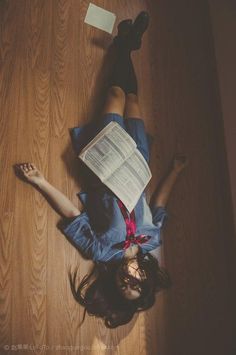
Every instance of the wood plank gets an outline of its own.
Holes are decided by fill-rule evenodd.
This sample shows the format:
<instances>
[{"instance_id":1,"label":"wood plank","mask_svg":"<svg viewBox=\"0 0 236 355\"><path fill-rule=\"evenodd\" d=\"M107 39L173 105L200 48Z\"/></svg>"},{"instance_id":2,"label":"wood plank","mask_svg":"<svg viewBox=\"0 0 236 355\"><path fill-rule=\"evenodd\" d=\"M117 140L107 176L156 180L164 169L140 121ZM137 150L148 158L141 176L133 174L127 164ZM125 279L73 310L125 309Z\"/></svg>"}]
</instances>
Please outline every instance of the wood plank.
<instances>
[{"instance_id":1,"label":"wood plank","mask_svg":"<svg viewBox=\"0 0 236 355\"><path fill-rule=\"evenodd\" d=\"M129 324L109 331L101 320L87 315L83 326L78 326L83 314L83 308L74 301L69 285L68 271L78 268L78 283L92 266L92 262L84 260L57 228L59 217L36 190L15 177L11 166L16 162L33 161L44 173L48 180L66 194L74 203L78 204L76 193L80 190L79 165L71 147L69 128L97 119L103 104L114 57L107 50L113 38L108 34L83 23L89 1L67 0L0 1L0 181L1 191L0 210L1 214L0 227L0 282L1 288L0 305L0 347L17 345L33 346L36 353L54 355L59 349L61 354L85 352L95 354L136 354L186 355L233 354L235 319L235 244L221 112L213 45L207 3L203 1L151 1L99 0L94 3L117 14L116 24L124 18L133 18L142 10L148 10L151 15L150 27L143 40L142 50L132 54L138 78L141 109L147 129L154 137L151 159L153 175L149 188L150 194L165 174L175 153L184 152L189 156L190 164L177 183L168 206L169 220L163 232L164 245L158 252L159 261L169 270L173 284L171 289L158 294L153 308L136 316ZM38 348L47 344L47 349Z\"/></svg>"}]
</instances>

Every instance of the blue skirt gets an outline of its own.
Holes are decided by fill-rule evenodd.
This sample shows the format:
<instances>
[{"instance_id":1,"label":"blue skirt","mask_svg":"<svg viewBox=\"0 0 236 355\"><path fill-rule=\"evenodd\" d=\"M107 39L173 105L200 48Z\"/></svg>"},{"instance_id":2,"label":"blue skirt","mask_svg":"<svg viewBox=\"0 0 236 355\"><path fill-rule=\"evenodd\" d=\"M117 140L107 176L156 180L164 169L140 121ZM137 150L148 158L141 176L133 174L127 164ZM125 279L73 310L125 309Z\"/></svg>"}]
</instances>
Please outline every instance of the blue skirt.
<instances>
[{"instance_id":1,"label":"blue skirt","mask_svg":"<svg viewBox=\"0 0 236 355\"><path fill-rule=\"evenodd\" d=\"M147 162L149 162L150 155L150 151L151 137L146 133L144 123L142 119L138 118L130 118L124 119L121 115L114 113L109 113L104 115L99 121L89 123L81 127L75 127L70 130L73 148L76 154L79 155L82 149L108 124L113 121L117 122L134 140L137 144L137 148L141 153Z\"/></svg>"}]
</instances>

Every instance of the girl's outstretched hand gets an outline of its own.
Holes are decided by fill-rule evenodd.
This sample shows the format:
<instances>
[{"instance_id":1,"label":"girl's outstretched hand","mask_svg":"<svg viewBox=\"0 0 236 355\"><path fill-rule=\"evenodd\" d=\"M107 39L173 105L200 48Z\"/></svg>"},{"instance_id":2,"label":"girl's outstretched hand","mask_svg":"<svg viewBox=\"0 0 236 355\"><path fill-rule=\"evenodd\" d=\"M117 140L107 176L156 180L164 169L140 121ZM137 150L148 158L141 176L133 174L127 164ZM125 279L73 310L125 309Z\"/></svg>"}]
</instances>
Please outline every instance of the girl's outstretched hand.
<instances>
[{"instance_id":1,"label":"girl's outstretched hand","mask_svg":"<svg viewBox=\"0 0 236 355\"><path fill-rule=\"evenodd\" d=\"M179 173L187 166L188 162L188 158L184 155L176 155L173 161L173 169L177 172Z\"/></svg>"},{"instance_id":2,"label":"girl's outstretched hand","mask_svg":"<svg viewBox=\"0 0 236 355\"><path fill-rule=\"evenodd\" d=\"M18 177L23 179L25 181L38 185L43 182L45 181L45 179L43 175L36 167L33 163L27 163L29 162L25 163L15 164L14 167L15 172Z\"/></svg>"}]
</instances>

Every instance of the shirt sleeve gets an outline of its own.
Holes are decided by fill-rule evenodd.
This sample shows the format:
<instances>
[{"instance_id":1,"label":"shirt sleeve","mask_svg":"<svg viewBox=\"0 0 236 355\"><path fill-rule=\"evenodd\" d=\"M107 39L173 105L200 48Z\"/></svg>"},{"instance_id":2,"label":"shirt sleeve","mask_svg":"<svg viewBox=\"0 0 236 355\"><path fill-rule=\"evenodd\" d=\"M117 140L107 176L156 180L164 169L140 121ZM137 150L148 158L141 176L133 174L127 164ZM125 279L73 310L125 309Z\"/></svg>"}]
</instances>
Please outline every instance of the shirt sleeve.
<instances>
[{"instance_id":1,"label":"shirt sleeve","mask_svg":"<svg viewBox=\"0 0 236 355\"><path fill-rule=\"evenodd\" d=\"M62 231L71 242L78 248L82 255L86 257L95 261L102 261L104 258L108 251L106 246L101 243L98 239L96 234L91 227L87 213L83 212L77 217L71 221L64 220L60 227Z\"/></svg>"},{"instance_id":2,"label":"shirt sleeve","mask_svg":"<svg viewBox=\"0 0 236 355\"><path fill-rule=\"evenodd\" d=\"M155 206L151 208L153 219L153 224L157 226L157 227L161 229L164 225L166 221L167 217L168 219L168 214L166 208L165 208L161 206Z\"/></svg>"},{"instance_id":3,"label":"shirt sleeve","mask_svg":"<svg viewBox=\"0 0 236 355\"><path fill-rule=\"evenodd\" d=\"M144 242L143 246L144 252L150 252L153 256L157 258L156 251L158 247L162 245L161 234L161 229L164 225L168 217L168 213L164 207L160 207L154 206L151 209L152 214L153 218L153 223L157 228L157 232L156 236L151 238L149 242L145 244Z\"/></svg>"}]
</instances>

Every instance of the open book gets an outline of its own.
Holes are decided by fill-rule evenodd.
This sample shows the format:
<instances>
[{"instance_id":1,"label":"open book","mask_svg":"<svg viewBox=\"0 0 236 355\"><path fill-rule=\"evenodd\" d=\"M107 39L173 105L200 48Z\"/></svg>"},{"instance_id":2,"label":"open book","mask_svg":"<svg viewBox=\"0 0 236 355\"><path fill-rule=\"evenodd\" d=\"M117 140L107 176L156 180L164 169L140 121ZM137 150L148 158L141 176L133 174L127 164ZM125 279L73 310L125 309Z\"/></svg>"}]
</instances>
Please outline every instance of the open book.
<instances>
[{"instance_id":1,"label":"open book","mask_svg":"<svg viewBox=\"0 0 236 355\"><path fill-rule=\"evenodd\" d=\"M117 122L111 122L103 129L97 135L82 151L79 156L79 157L99 178L123 203L129 212L133 210L141 195L151 178L151 172L146 161L137 148L135 141L132 138Z\"/></svg>"}]
</instances>

